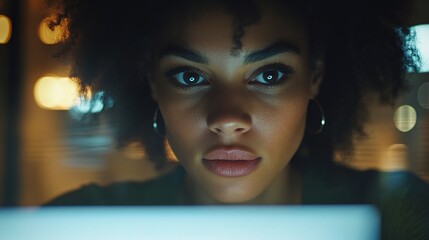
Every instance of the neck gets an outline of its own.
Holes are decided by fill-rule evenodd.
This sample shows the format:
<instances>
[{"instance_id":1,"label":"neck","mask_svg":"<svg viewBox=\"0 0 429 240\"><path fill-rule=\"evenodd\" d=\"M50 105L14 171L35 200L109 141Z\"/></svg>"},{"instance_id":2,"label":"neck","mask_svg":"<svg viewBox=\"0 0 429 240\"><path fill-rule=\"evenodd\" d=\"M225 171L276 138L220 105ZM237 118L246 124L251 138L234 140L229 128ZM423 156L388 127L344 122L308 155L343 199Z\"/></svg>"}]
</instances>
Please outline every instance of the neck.
<instances>
[{"instance_id":1,"label":"neck","mask_svg":"<svg viewBox=\"0 0 429 240\"><path fill-rule=\"evenodd\" d=\"M259 204L299 204L301 201L301 175L297 170L288 165L274 180L267 189L255 198L247 202L239 203L242 204L250 204L254 205ZM184 203L202 205L208 204L212 205L225 204L218 201L211 196L187 175L186 175L183 188Z\"/></svg>"}]
</instances>

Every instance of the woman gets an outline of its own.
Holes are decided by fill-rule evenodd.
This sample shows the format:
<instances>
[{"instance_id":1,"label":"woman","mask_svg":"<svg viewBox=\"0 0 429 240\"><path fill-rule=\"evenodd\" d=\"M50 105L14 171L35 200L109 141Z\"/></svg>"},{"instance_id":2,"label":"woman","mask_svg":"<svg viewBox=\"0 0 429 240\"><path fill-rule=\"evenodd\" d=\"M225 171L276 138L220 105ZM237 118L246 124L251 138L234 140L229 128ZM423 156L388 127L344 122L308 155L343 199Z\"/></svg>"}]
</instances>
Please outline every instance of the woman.
<instances>
[{"instance_id":1,"label":"woman","mask_svg":"<svg viewBox=\"0 0 429 240\"><path fill-rule=\"evenodd\" d=\"M105 187L90 185L55 199L47 205L129 205L162 204L375 204L381 211L383 219L383 236L387 239L425 239L429 237L428 217L429 187L415 176L407 173L384 174L374 171L360 172L335 165L333 159L334 151L347 156L352 150L352 135L364 134L362 127L367 116L365 98L368 94L376 92L383 103L393 103L405 87L404 75L407 68L415 69L415 49L408 43L409 31L403 26L404 16L395 10L404 8L398 0L395 4L333 1L277 1L203 1L185 0L138 3L124 0L120 6L114 1L77 1L63 1L53 25L68 22L68 36L62 53L71 52L74 57L72 76L78 78L83 89L87 86L103 90L115 99L115 107L110 113L119 128L118 139L123 142L133 139L140 139L153 160L162 168L164 160L164 138L167 140L182 166L162 177L145 183L120 183Z\"/></svg>"}]
</instances>

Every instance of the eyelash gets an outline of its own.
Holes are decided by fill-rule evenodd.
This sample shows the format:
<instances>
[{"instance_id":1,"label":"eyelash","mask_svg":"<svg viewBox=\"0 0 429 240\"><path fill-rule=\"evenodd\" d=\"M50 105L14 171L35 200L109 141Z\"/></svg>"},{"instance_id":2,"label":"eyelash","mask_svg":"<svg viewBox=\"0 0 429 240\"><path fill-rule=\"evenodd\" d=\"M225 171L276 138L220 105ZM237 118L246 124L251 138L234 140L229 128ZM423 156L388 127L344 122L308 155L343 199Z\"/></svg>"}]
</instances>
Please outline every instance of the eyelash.
<instances>
[{"instance_id":1,"label":"eyelash","mask_svg":"<svg viewBox=\"0 0 429 240\"><path fill-rule=\"evenodd\" d=\"M286 65L282 63L272 63L263 66L257 69L251 76L247 82L251 85L257 85L261 87L270 88L280 85L286 82L287 79L289 79L290 75L294 73L294 69L290 66ZM170 70L165 73L165 77L170 80L173 84L175 86L182 89L189 89L194 87L198 87L205 86L210 84L207 76L203 73L197 69L192 67L186 66L177 67ZM278 76L279 79L272 83L267 83L265 84L255 80L257 77L269 71L277 71ZM196 73L200 77L204 79L200 80L197 79L197 84L193 85L186 85L186 83L180 83L185 81L177 80L177 75L181 75L181 78L183 78L183 74L187 73Z\"/></svg>"},{"instance_id":2,"label":"eyelash","mask_svg":"<svg viewBox=\"0 0 429 240\"><path fill-rule=\"evenodd\" d=\"M272 63L263 66L259 68L253 73L249 79L250 84L268 88L277 86L286 83L287 81L290 77L295 71L291 66L286 65L282 63ZM259 82L255 82L256 78L264 73L266 73L269 71L276 71L281 74L278 78L274 83L270 83L264 84Z\"/></svg>"},{"instance_id":3,"label":"eyelash","mask_svg":"<svg viewBox=\"0 0 429 240\"><path fill-rule=\"evenodd\" d=\"M187 89L199 86L209 85L208 81L208 77L200 71L199 70L192 67L184 66L180 67L177 67L170 70L165 73L165 77L170 80L173 84L175 86L182 89ZM180 82L176 77L176 75L183 74L187 73L185 72L192 73L196 73L200 76L204 78L206 83L204 84L190 85L186 85Z\"/></svg>"}]
</instances>

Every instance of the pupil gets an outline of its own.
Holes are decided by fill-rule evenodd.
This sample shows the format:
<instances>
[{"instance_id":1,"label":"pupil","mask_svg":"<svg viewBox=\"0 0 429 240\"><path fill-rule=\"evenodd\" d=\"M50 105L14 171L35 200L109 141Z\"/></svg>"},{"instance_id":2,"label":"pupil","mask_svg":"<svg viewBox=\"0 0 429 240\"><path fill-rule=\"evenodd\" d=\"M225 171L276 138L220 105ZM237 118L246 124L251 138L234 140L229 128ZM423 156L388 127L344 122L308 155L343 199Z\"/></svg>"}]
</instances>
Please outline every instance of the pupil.
<instances>
[{"instance_id":1,"label":"pupil","mask_svg":"<svg viewBox=\"0 0 429 240\"><path fill-rule=\"evenodd\" d=\"M270 82L276 79L277 75L277 72L275 71L268 71L264 73L263 76L264 79L268 81L266 82Z\"/></svg>"},{"instance_id":2,"label":"pupil","mask_svg":"<svg viewBox=\"0 0 429 240\"><path fill-rule=\"evenodd\" d=\"M192 84L196 82L199 76L197 73L193 72L186 72L188 73L184 73L184 79L186 83L190 83Z\"/></svg>"}]
</instances>

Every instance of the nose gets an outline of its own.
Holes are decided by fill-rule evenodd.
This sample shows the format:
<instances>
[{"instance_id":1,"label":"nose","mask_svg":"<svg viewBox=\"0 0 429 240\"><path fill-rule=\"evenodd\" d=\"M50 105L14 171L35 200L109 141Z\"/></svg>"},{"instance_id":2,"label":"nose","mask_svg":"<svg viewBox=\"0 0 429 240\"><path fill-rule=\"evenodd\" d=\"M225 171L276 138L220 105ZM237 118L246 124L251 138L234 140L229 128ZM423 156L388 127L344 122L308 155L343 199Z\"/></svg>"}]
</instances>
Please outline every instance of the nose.
<instances>
[{"instance_id":1,"label":"nose","mask_svg":"<svg viewBox=\"0 0 429 240\"><path fill-rule=\"evenodd\" d=\"M213 132L223 137L231 137L238 136L247 132L251 129L251 120L249 115L241 113L233 113L225 114L225 113L220 116L214 117L208 120L208 128Z\"/></svg>"},{"instance_id":2,"label":"nose","mask_svg":"<svg viewBox=\"0 0 429 240\"><path fill-rule=\"evenodd\" d=\"M252 127L252 122L249 98L245 94L238 91L227 91L227 89L222 89L222 91L216 92L210 97L208 107L207 125L210 131L215 133L219 136L228 138L239 136L249 131Z\"/></svg>"}]
</instances>

